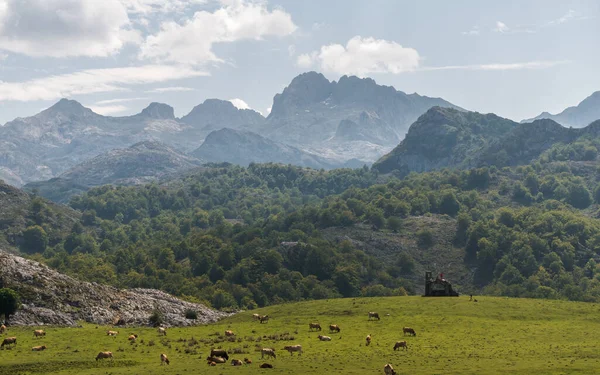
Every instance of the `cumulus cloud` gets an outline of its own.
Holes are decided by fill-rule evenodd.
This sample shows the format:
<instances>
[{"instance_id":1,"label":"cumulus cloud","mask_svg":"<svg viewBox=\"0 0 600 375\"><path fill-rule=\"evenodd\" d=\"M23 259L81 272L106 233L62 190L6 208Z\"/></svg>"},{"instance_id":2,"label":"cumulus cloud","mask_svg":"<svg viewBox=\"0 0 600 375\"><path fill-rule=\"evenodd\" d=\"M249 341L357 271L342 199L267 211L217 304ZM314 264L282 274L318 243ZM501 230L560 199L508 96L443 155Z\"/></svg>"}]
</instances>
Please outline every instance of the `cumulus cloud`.
<instances>
[{"instance_id":1,"label":"cumulus cloud","mask_svg":"<svg viewBox=\"0 0 600 375\"><path fill-rule=\"evenodd\" d=\"M237 98L236 98L228 100L237 108L240 109L251 109L251 108L244 100Z\"/></svg>"},{"instance_id":2,"label":"cumulus cloud","mask_svg":"<svg viewBox=\"0 0 600 375\"><path fill-rule=\"evenodd\" d=\"M187 66L173 65L143 65L145 66L117 68L81 70L77 72L38 78L22 82L0 82L0 101L11 100L17 101L50 100L77 95L103 92L126 91L130 86L157 83L173 80L209 75L207 73Z\"/></svg>"},{"instance_id":3,"label":"cumulus cloud","mask_svg":"<svg viewBox=\"0 0 600 375\"><path fill-rule=\"evenodd\" d=\"M120 0L129 12L133 14L169 13L176 12L182 12L193 6L204 4L208 1L206 0Z\"/></svg>"},{"instance_id":4,"label":"cumulus cloud","mask_svg":"<svg viewBox=\"0 0 600 375\"><path fill-rule=\"evenodd\" d=\"M106 116L125 112L125 111L129 110L129 108L125 106L121 105L93 105L89 107L93 112Z\"/></svg>"},{"instance_id":5,"label":"cumulus cloud","mask_svg":"<svg viewBox=\"0 0 600 375\"><path fill-rule=\"evenodd\" d=\"M420 57L416 49L404 47L393 41L355 36L347 42L346 46L339 44L333 44L322 46L320 50L298 56L297 61L298 67L307 68L317 64L324 71L340 74L351 74L359 76L364 76L371 73L388 73L397 74L414 70L419 67Z\"/></svg>"},{"instance_id":6,"label":"cumulus cloud","mask_svg":"<svg viewBox=\"0 0 600 375\"><path fill-rule=\"evenodd\" d=\"M290 14L280 9L269 10L264 2L247 2L243 0L222 0L222 7L213 12L201 11L196 12L192 18L180 23L173 21L163 22L158 32L147 37L141 47L141 58L152 58L160 61L164 61L193 64L200 64L208 62L223 62L213 51L213 45L219 43L233 42L241 40L259 40L267 36L285 36L294 32L297 28L292 19Z\"/></svg>"},{"instance_id":7,"label":"cumulus cloud","mask_svg":"<svg viewBox=\"0 0 600 375\"><path fill-rule=\"evenodd\" d=\"M139 32L131 28L130 22L126 8L119 0L86 1L76 0L29 0L25 2L21 0L0 0L0 49L15 53L38 57L42 56L59 57L84 56L106 56L116 53L127 43L138 43L142 40Z\"/></svg>"}]
</instances>

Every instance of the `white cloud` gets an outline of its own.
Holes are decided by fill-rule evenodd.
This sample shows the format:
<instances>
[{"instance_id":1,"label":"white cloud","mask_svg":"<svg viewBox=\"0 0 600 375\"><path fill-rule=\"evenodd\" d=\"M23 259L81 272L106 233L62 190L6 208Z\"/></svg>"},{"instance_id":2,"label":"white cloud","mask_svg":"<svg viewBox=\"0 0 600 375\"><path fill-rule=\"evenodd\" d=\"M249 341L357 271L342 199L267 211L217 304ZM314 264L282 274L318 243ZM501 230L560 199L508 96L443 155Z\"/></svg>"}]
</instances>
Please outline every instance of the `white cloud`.
<instances>
[{"instance_id":1,"label":"white cloud","mask_svg":"<svg viewBox=\"0 0 600 375\"><path fill-rule=\"evenodd\" d=\"M267 116L268 115L271 113L272 109L272 107L270 107L266 109Z\"/></svg>"},{"instance_id":2,"label":"white cloud","mask_svg":"<svg viewBox=\"0 0 600 375\"><path fill-rule=\"evenodd\" d=\"M193 6L204 4L208 1L206 0L120 0L130 13L137 14L165 13L182 12Z\"/></svg>"},{"instance_id":3,"label":"white cloud","mask_svg":"<svg viewBox=\"0 0 600 375\"><path fill-rule=\"evenodd\" d=\"M549 68L570 63L568 60L562 60L558 61L536 61L516 63L499 63L485 64L463 65L444 66L436 67L424 67L417 69L421 71L456 70L473 70L496 71L516 70L531 69L542 69Z\"/></svg>"},{"instance_id":4,"label":"white cloud","mask_svg":"<svg viewBox=\"0 0 600 375\"><path fill-rule=\"evenodd\" d=\"M102 100L95 103L95 105L102 106L110 104L120 103L127 102L145 100L149 99L145 97L135 97L133 98L118 98L106 100Z\"/></svg>"},{"instance_id":5,"label":"white cloud","mask_svg":"<svg viewBox=\"0 0 600 375\"><path fill-rule=\"evenodd\" d=\"M88 107L94 112L106 116L125 112L125 111L129 110L129 108L125 106L121 105L112 105L114 106L108 105L104 106L100 105L95 105Z\"/></svg>"},{"instance_id":6,"label":"white cloud","mask_svg":"<svg viewBox=\"0 0 600 375\"><path fill-rule=\"evenodd\" d=\"M295 45L289 45L288 48L288 53L290 57L293 57L296 53L296 49Z\"/></svg>"},{"instance_id":7,"label":"white cloud","mask_svg":"<svg viewBox=\"0 0 600 375\"><path fill-rule=\"evenodd\" d=\"M251 109L251 108L244 100L237 98L236 98L228 100L237 108L240 109Z\"/></svg>"},{"instance_id":8,"label":"white cloud","mask_svg":"<svg viewBox=\"0 0 600 375\"><path fill-rule=\"evenodd\" d=\"M186 66L156 65L143 65L145 66L103 69L90 69L67 74L56 75L19 82L6 82L0 81L0 101L12 100L17 101L50 100L84 94L104 92L110 92L127 90L129 86L156 83L186 78L209 75L207 73Z\"/></svg>"},{"instance_id":9,"label":"white cloud","mask_svg":"<svg viewBox=\"0 0 600 375\"><path fill-rule=\"evenodd\" d=\"M0 49L11 52L37 57L43 56L58 57L85 56L106 56L116 53L127 43L133 42L137 43L141 42L141 37L138 31L132 29L126 9L119 0L84 1L78 0L0 0Z\"/></svg>"},{"instance_id":10,"label":"white cloud","mask_svg":"<svg viewBox=\"0 0 600 375\"><path fill-rule=\"evenodd\" d=\"M280 9L276 9L269 11L264 2L248 2L244 0L222 0L222 7L213 12L203 11L196 12L193 17L180 24L173 21L163 22L158 33L148 36L141 47L140 58L153 58L157 60L191 64L200 64L208 62L223 62L213 51L213 45L218 43L233 42L241 40L259 40L267 36L285 36L294 32L298 28L293 22L290 14Z\"/></svg>"},{"instance_id":11,"label":"white cloud","mask_svg":"<svg viewBox=\"0 0 600 375\"><path fill-rule=\"evenodd\" d=\"M175 92L179 92L196 91L196 89L190 87L186 87L174 86L172 87L161 87L146 91L148 93L158 93Z\"/></svg>"},{"instance_id":12,"label":"white cloud","mask_svg":"<svg viewBox=\"0 0 600 375\"><path fill-rule=\"evenodd\" d=\"M388 73L397 74L414 70L419 66L420 58L419 54L414 48L406 48L395 42L372 38L364 38L360 36L355 36L347 42L346 47L339 44L323 45L320 50L298 56L296 64L305 69L317 63L322 70L339 74L351 74L362 76L372 73Z\"/></svg>"},{"instance_id":13,"label":"white cloud","mask_svg":"<svg viewBox=\"0 0 600 375\"><path fill-rule=\"evenodd\" d=\"M472 36L476 36L480 34L480 31L478 26L474 26L474 27L470 29L472 30L466 31L461 32L462 35Z\"/></svg>"},{"instance_id":14,"label":"white cloud","mask_svg":"<svg viewBox=\"0 0 600 375\"><path fill-rule=\"evenodd\" d=\"M499 33L505 33L509 32L510 29L509 28L506 24L500 21L497 21L496 23L496 27L492 30Z\"/></svg>"}]
</instances>

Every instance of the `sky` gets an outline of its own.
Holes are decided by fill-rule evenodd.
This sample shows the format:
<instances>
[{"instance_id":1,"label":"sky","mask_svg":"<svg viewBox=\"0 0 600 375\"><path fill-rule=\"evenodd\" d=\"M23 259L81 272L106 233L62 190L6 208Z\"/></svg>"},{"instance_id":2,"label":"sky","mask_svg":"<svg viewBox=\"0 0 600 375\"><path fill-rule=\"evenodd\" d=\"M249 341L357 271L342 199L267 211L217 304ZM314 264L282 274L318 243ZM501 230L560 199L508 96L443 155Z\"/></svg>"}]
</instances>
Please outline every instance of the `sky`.
<instances>
[{"instance_id":1,"label":"sky","mask_svg":"<svg viewBox=\"0 0 600 375\"><path fill-rule=\"evenodd\" d=\"M29 0L0 0L0 123L35 114L64 97L75 100L101 114L117 116L136 114L153 101L173 105L177 116L182 116L209 97L230 100L239 108L251 108L268 115L274 95L282 91L296 75L312 70L322 72L328 79L335 80L344 75L367 77L405 92L443 98L466 109L486 113L491 112L515 120L533 117L544 111L556 113L579 102L600 88L600 0L459 0L455 1L433 0Z\"/></svg>"}]
</instances>

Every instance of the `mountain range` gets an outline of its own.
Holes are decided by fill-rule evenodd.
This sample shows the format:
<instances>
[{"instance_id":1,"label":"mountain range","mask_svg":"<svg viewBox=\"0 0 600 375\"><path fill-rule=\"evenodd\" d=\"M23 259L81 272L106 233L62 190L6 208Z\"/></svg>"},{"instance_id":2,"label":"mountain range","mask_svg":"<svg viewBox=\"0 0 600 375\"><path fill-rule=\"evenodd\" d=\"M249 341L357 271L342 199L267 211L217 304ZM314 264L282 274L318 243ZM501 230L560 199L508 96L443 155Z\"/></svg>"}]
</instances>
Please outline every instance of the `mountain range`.
<instances>
[{"instance_id":1,"label":"mountain range","mask_svg":"<svg viewBox=\"0 0 600 375\"><path fill-rule=\"evenodd\" d=\"M570 107L559 113L554 115L547 112L544 112L532 119L524 120L521 122L531 122L538 119L550 119L565 126L579 128L584 127L596 120L600 119L600 91L597 91L585 99L576 106Z\"/></svg>"}]
</instances>

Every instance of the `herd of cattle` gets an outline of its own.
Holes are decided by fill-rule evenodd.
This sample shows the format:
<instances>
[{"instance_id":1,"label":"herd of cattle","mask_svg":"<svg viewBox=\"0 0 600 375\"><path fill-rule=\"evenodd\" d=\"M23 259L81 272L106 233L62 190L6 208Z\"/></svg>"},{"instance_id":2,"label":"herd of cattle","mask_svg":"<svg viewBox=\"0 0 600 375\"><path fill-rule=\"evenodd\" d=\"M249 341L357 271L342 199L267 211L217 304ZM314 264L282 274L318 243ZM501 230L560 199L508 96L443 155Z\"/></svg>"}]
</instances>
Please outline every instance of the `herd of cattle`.
<instances>
[{"instance_id":1,"label":"herd of cattle","mask_svg":"<svg viewBox=\"0 0 600 375\"><path fill-rule=\"evenodd\" d=\"M226 350L222 349L212 349L209 356L206 359L208 365L213 366L229 362L229 356ZM276 359L277 356L274 348L261 348L261 359L268 358ZM17 337L5 337L0 346L1 348L13 346L17 345ZM295 353L302 354L302 345L292 345L284 346L284 350L289 352L291 356ZM114 360L113 352L108 351L103 352L99 352L95 358L96 361L104 359ZM236 359L231 359L231 365L235 366L239 366L252 364L252 360L247 357L242 360ZM401 349L408 350L408 346L407 341L396 341L393 347L394 351ZM261 323L268 323L269 319L268 315L253 314L253 319ZM384 369L385 375L395 375L396 373L391 364L385 364ZM322 331L322 327L318 322L309 323L309 331ZM416 336L416 332L413 328L407 327L403 327L403 335ZM329 324L329 333L341 333L341 328L336 324ZM170 361L165 353L160 353L160 365L169 365ZM368 312L368 320L380 320L380 315L376 312ZM45 330L34 330L33 335L37 338L46 336ZM331 341L332 337L319 334L317 337L320 341ZM167 336L167 329L163 327L158 327L158 335ZM44 345L32 347L32 351L42 351L48 348ZM372 335L370 334L365 337L365 346L371 345L372 339ZM117 331L108 330L105 335L115 337L120 333ZM138 334L130 334L127 339L131 342L136 342ZM226 330L224 336L231 337L236 336L232 330ZM258 367L262 368L273 368L273 365L265 362ZM4 334L7 330L6 325L0 325L0 334Z\"/></svg>"}]
</instances>

